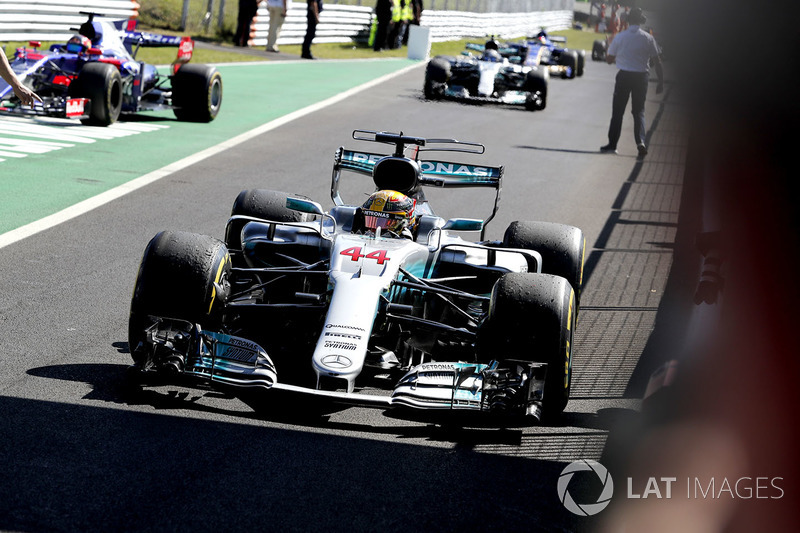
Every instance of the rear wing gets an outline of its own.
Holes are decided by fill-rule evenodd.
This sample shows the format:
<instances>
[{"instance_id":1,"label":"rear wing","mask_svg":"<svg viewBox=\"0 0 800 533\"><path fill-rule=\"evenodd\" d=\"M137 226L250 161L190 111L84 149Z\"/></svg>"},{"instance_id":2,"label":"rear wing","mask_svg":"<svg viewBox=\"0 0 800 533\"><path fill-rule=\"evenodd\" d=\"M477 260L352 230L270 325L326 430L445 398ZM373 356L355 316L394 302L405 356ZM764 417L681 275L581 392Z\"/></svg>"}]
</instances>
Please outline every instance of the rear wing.
<instances>
[{"instance_id":1,"label":"rear wing","mask_svg":"<svg viewBox=\"0 0 800 533\"><path fill-rule=\"evenodd\" d=\"M417 160L423 175L419 178L421 185L446 188L457 187L489 187L500 190L504 166L495 167L471 165L452 162L431 160ZM347 150L342 147L337 151L334 170L348 170L371 176L375 164L387 155Z\"/></svg>"},{"instance_id":2,"label":"rear wing","mask_svg":"<svg viewBox=\"0 0 800 533\"><path fill-rule=\"evenodd\" d=\"M419 185L431 187L446 188L492 188L496 191L493 209L491 214L484 222L484 229L495 216L499 206L504 170L504 166L483 166L445 161L416 159L420 169ZM332 176L331 197L335 205L339 206L345 204L339 193L339 183L342 169L369 176L373 176L373 170L377 162L384 158L390 157L385 154L348 150L341 146L336 152Z\"/></svg>"}]
</instances>

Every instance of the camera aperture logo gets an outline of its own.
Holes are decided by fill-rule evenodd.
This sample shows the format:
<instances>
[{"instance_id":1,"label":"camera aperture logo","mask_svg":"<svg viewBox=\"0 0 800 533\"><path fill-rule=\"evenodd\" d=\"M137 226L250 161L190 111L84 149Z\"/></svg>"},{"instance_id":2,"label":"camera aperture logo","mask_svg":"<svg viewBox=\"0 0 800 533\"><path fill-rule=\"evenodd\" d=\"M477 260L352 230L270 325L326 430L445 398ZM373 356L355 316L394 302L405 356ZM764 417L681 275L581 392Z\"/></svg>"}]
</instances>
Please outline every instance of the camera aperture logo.
<instances>
[{"instance_id":1,"label":"camera aperture logo","mask_svg":"<svg viewBox=\"0 0 800 533\"><path fill-rule=\"evenodd\" d=\"M560 501L568 511L581 516L591 516L600 512L606 508L610 502L613 494L614 487L612 478L605 467L601 464L592 460L580 460L571 463L562 471L559 477L557 488ZM596 474L603 486L601 493L595 503L590 503L578 504L572 497L568 490L570 482L575 474L583 471L592 471Z\"/></svg>"}]
</instances>

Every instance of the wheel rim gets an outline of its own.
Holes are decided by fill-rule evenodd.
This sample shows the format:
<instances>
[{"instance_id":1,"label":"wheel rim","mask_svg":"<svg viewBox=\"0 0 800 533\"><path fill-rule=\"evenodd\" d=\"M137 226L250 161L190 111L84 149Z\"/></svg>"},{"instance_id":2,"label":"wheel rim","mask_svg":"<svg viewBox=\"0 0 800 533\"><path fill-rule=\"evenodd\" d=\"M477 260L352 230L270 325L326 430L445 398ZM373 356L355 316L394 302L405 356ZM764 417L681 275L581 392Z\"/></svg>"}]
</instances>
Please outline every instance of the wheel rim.
<instances>
[{"instance_id":1,"label":"wheel rim","mask_svg":"<svg viewBox=\"0 0 800 533\"><path fill-rule=\"evenodd\" d=\"M209 106L212 114L216 114L221 104L222 96L222 86L221 81L219 77L214 77L210 88L209 95Z\"/></svg>"}]
</instances>

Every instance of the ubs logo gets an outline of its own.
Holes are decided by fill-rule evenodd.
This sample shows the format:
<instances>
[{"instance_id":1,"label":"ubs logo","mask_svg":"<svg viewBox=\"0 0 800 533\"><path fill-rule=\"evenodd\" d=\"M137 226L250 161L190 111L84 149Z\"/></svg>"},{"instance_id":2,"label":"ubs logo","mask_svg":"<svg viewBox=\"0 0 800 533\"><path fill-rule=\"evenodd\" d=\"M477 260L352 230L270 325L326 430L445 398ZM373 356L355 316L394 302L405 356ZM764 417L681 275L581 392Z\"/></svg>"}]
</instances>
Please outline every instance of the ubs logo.
<instances>
[{"instance_id":1,"label":"ubs logo","mask_svg":"<svg viewBox=\"0 0 800 533\"><path fill-rule=\"evenodd\" d=\"M340 369L344 369L349 367L352 365L352 361L347 357L343 355L337 354L329 355L322 358L322 363L328 367L333 368Z\"/></svg>"}]
</instances>

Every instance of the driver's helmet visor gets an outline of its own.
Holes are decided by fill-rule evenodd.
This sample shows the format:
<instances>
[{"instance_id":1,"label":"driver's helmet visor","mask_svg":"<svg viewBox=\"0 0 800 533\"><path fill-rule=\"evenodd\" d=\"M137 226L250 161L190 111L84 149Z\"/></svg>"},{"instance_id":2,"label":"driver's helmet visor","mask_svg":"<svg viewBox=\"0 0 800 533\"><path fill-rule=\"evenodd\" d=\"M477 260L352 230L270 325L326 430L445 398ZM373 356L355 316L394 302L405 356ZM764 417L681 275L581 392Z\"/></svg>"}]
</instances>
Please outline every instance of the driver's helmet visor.
<instances>
[{"instance_id":1,"label":"driver's helmet visor","mask_svg":"<svg viewBox=\"0 0 800 533\"><path fill-rule=\"evenodd\" d=\"M378 228L394 231L402 228L407 219L407 217L403 214L392 213L368 210L364 210L364 223L367 228L374 230Z\"/></svg>"}]
</instances>

